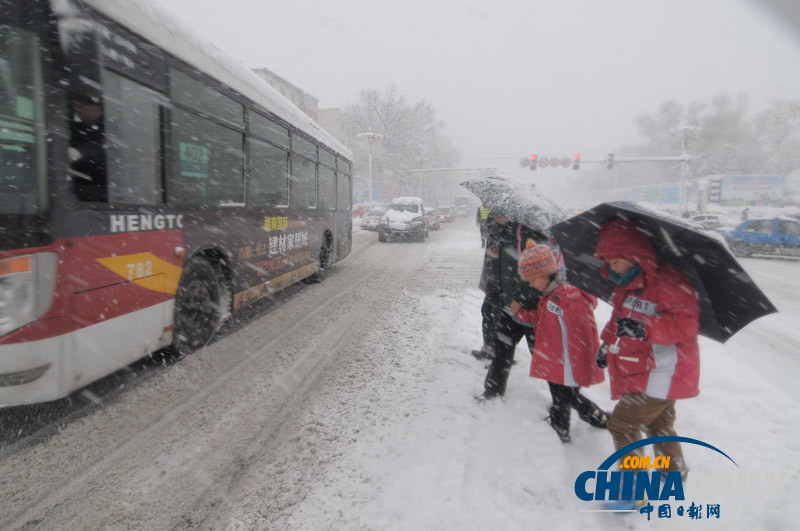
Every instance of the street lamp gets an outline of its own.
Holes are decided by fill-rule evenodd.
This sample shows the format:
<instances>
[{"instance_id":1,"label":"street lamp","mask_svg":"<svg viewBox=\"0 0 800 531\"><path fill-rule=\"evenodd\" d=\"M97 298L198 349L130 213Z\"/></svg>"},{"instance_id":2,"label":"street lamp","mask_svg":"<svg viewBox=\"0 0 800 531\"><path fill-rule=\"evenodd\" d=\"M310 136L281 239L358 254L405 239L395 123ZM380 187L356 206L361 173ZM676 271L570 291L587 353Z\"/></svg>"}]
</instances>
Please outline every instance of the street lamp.
<instances>
[{"instance_id":1,"label":"street lamp","mask_svg":"<svg viewBox=\"0 0 800 531\"><path fill-rule=\"evenodd\" d=\"M373 179L372 174L372 145L375 140L384 138L382 134L371 132L367 132L356 135L360 138L366 138L368 147L368 173L367 196L368 205L372 203L372 190L373 188L372 183Z\"/></svg>"}]
</instances>

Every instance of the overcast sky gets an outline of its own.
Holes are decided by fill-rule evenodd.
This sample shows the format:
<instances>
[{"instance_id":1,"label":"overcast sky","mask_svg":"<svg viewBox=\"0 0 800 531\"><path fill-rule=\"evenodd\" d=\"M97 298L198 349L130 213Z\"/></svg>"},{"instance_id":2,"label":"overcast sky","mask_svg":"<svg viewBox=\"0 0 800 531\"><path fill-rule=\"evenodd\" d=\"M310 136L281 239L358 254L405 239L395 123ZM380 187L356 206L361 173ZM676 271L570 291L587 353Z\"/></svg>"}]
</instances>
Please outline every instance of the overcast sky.
<instances>
[{"instance_id":1,"label":"overcast sky","mask_svg":"<svg viewBox=\"0 0 800 531\"><path fill-rule=\"evenodd\" d=\"M641 113L656 113L661 103L672 98L682 104L709 99L722 92L749 95L752 110L758 110L771 98L800 99L800 39L791 26L754 0L550 0L407 0L386 2L377 0L159 0L185 22L248 67L266 67L318 98L321 107L340 107L355 100L361 89L383 89L392 83L413 102L422 98L431 103L464 157L521 157L533 152L562 156L578 152L587 158L640 140L632 122Z\"/></svg>"}]
</instances>

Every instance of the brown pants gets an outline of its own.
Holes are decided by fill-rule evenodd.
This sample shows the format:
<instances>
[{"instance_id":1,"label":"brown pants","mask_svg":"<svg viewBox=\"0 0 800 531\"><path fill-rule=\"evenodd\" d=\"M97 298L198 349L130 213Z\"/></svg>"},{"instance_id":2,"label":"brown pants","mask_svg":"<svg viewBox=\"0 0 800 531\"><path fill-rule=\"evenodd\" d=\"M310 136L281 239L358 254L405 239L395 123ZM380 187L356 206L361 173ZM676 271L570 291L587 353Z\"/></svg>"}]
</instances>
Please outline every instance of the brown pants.
<instances>
[{"instance_id":1,"label":"brown pants","mask_svg":"<svg viewBox=\"0 0 800 531\"><path fill-rule=\"evenodd\" d=\"M613 438L615 448L618 450L627 445L642 439L642 430L648 437L667 436L676 436L673 426L676 417L674 400L666 400L653 398L641 393L628 393L623 395L613 411L607 427ZM685 467L680 442L668 442L653 444L655 456L670 456L670 461L668 471L679 471L684 477L689 470ZM644 455L643 448L639 448L626 455L623 459L628 456L640 456Z\"/></svg>"}]
</instances>

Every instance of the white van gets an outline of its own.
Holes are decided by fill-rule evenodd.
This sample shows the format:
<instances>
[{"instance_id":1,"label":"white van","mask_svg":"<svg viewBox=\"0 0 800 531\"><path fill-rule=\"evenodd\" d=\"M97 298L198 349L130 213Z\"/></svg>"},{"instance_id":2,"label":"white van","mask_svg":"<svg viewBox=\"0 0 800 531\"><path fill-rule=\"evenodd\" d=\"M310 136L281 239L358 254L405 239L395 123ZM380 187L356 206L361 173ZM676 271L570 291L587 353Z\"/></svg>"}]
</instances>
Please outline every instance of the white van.
<instances>
[{"instance_id":1,"label":"white van","mask_svg":"<svg viewBox=\"0 0 800 531\"><path fill-rule=\"evenodd\" d=\"M399 238L423 242L428 235L428 228L422 199L417 197L399 197L393 199L387 210L384 214L378 226L379 241L384 242Z\"/></svg>"}]
</instances>

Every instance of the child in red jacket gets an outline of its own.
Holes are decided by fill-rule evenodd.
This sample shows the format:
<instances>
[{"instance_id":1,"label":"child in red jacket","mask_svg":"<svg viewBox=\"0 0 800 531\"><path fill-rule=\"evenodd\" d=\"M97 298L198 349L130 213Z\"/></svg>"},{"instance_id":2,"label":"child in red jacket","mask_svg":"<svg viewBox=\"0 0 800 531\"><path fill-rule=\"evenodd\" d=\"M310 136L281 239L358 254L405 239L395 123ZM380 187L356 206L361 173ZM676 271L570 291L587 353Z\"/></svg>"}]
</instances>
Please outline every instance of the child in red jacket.
<instances>
[{"instance_id":1,"label":"child in red jacket","mask_svg":"<svg viewBox=\"0 0 800 531\"><path fill-rule=\"evenodd\" d=\"M606 428L610 416L596 404L580 393L580 388L604 381L604 373L595 364L595 355L599 347L598 332L593 310L597 303L596 298L572 286L562 282L559 267L551 249L545 245L537 245L530 239L518 262L519 276L532 287L542 293L537 309L526 314L525 318L535 323L535 343L532 355L530 376L548 381L553 402L549 418L551 425L563 442L570 442L570 420L571 408L575 409L582 420L597 428Z\"/></svg>"}]
</instances>

